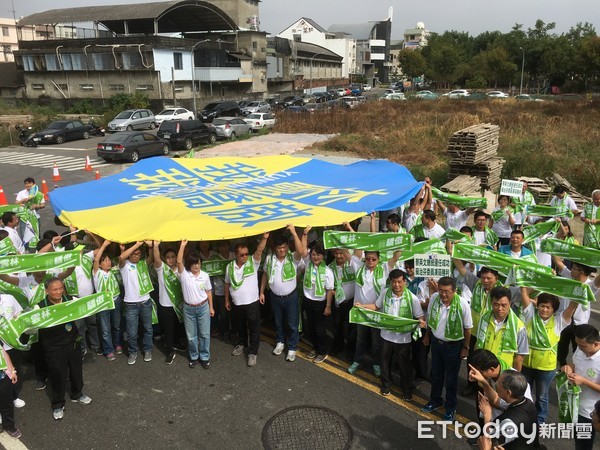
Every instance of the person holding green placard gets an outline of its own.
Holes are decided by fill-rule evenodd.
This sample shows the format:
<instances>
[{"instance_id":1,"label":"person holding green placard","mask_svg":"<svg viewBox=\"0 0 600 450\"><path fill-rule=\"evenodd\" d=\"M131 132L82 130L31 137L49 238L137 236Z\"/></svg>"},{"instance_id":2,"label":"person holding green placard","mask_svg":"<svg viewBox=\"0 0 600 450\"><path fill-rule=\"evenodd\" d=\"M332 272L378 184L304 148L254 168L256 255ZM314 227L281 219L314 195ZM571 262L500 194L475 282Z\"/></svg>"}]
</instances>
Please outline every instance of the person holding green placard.
<instances>
[{"instance_id":1,"label":"person holding green placard","mask_svg":"<svg viewBox=\"0 0 600 450\"><path fill-rule=\"evenodd\" d=\"M350 263L351 256L348 250L338 248L331 251L333 255L334 259L329 266L333 273L335 286L335 308L333 308L334 330L334 338L332 355L335 355L345 350L346 358L351 360L354 355L356 344L356 325L349 322L349 313L353 305L353 301L355 294L355 273Z\"/></svg>"},{"instance_id":2,"label":"person holding green placard","mask_svg":"<svg viewBox=\"0 0 600 450\"><path fill-rule=\"evenodd\" d=\"M574 215L578 215L580 212L577 208L575 201L570 197L566 188L562 186L556 186L553 191L554 195L550 202L550 206L559 207L563 207L571 211Z\"/></svg>"},{"instance_id":3,"label":"person holding green placard","mask_svg":"<svg viewBox=\"0 0 600 450\"><path fill-rule=\"evenodd\" d=\"M511 197L511 205L514 209L515 227L520 228L527 223L528 219L528 215L526 211L528 207L536 205L536 201L530 191L528 191L528 183L526 180L522 180L522 192L520 195Z\"/></svg>"},{"instance_id":4,"label":"person holding green placard","mask_svg":"<svg viewBox=\"0 0 600 450\"><path fill-rule=\"evenodd\" d=\"M424 210L431 207L432 201L431 186L425 182L421 189L410 201L408 207L404 209L402 223L404 229L409 233L415 225L419 223L419 220Z\"/></svg>"},{"instance_id":5,"label":"person holding green placard","mask_svg":"<svg viewBox=\"0 0 600 450\"><path fill-rule=\"evenodd\" d=\"M45 201L43 193L39 191L34 179L29 177L24 180L25 189L22 190L17 194L15 202L18 205L22 205L33 211L37 218L39 219L39 215L38 210L45 208Z\"/></svg>"},{"instance_id":6,"label":"person holding green placard","mask_svg":"<svg viewBox=\"0 0 600 450\"><path fill-rule=\"evenodd\" d=\"M584 223L584 245L594 249L600 250L600 189L597 189L592 192L592 201L587 203L584 207L580 218Z\"/></svg>"},{"instance_id":7,"label":"person holding green placard","mask_svg":"<svg viewBox=\"0 0 600 450\"><path fill-rule=\"evenodd\" d=\"M561 371L566 373L570 382L581 387L581 392L579 396L579 408L578 413L577 422L581 427L585 424L592 424L591 412L594 412L594 406L600 399L600 336L598 330L590 324L585 324L577 327L575 331L575 339L578 347L573 355L572 364L562 366ZM591 439L575 439L575 450L592 450L594 446L595 432L593 426L591 429Z\"/></svg>"},{"instance_id":8,"label":"person holding green placard","mask_svg":"<svg viewBox=\"0 0 600 450\"><path fill-rule=\"evenodd\" d=\"M551 383L556 373L557 357L556 351L562 330L570 324L574 313L578 305L573 302L560 314L554 314L560 308L560 299L554 295L542 292L533 303L530 297L528 288L522 286L521 290L522 304L522 317L526 326L530 350L528 355L524 359L522 371L531 387L535 385L536 395L535 403L536 407L538 424L545 423L548 413L548 394Z\"/></svg>"},{"instance_id":9,"label":"person holding green placard","mask_svg":"<svg viewBox=\"0 0 600 450\"><path fill-rule=\"evenodd\" d=\"M510 198L505 195L500 195L497 200L499 206L492 212L491 217L492 225L491 227L498 237L501 245L508 245L510 242L511 233L516 222L514 215L514 210L509 205Z\"/></svg>"},{"instance_id":10,"label":"person holding green placard","mask_svg":"<svg viewBox=\"0 0 600 450\"><path fill-rule=\"evenodd\" d=\"M465 210L461 210L458 205L450 203L446 206L439 198L437 201L437 205L441 212L445 217L445 224L444 228L447 230L451 228L457 230L459 230L466 225L466 223L469 217L476 209L472 207Z\"/></svg>"},{"instance_id":11,"label":"person holding green placard","mask_svg":"<svg viewBox=\"0 0 600 450\"><path fill-rule=\"evenodd\" d=\"M520 258L528 260L537 263L537 259L531 250L524 246L523 247L524 235L523 231L519 230L513 230L510 234L510 243L507 245L501 245L497 252L505 254L514 258Z\"/></svg>"},{"instance_id":12,"label":"person holding green placard","mask_svg":"<svg viewBox=\"0 0 600 450\"><path fill-rule=\"evenodd\" d=\"M25 248L21 237L18 232L20 220L16 213L11 211L7 211L2 214L1 219L2 223L2 227L8 234L15 248L19 254L23 254L25 252Z\"/></svg>"},{"instance_id":13,"label":"person holding green placard","mask_svg":"<svg viewBox=\"0 0 600 450\"><path fill-rule=\"evenodd\" d=\"M483 210L479 210L474 213L474 225L472 229L473 234L473 238L475 245L483 246L496 251L498 241L498 237L494 231L487 226L489 217Z\"/></svg>"},{"instance_id":14,"label":"person holding green placard","mask_svg":"<svg viewBox=\"0 0 600 450\"><path fill-rule=\"evenodd\" d=\"M415 238L422 237L429 239L441 238L445 232L444 228L440 225L436 223L436 217L435 213L431 210L425 210L422 214L421 219L421 223L416 225L412 228L410 232Z\"/></svg>"},{"instance_id":15,"label":"person holding green placard","mask_svg":"<svg viewBox=\"0 0 600 450\"><path fill-rule=\"evenodd\" d=\"M150 294L154 289L150 279L147 260L142 258L142 246L145 242L139 241L127 248L121 244L121 253L119 257L119 267L125 292L124 299L126 311L126 323L128 347L128 365L134 365L137 359L138 349L138 327L140 318L144 330L143 339L144 361L149 363L152 359L153 338L152 319L152 302ZM147 257L151 263L152 254Z\"/></svg>"}]
</instances>

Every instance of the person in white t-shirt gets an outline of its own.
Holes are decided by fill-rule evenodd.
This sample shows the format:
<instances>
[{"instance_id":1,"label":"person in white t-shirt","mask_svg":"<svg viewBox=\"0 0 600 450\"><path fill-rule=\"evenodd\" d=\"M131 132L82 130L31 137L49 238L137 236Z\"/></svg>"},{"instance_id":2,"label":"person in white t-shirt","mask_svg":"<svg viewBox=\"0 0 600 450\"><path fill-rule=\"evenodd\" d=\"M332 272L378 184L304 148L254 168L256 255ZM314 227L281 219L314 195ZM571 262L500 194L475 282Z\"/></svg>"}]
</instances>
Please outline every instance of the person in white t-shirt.
<instances>
[{"instance_id":1,"label":"person in white t-shirt","mask_svg":"<svg viewBox=\"0 0 600 450\"><path fill-rule=\"evenodd\" d=\"M2 229L7 231L12 242L15 248L19 254L23 254L25 252L25 248L22 239L17 230L19 226L20 220L16 213L11 211L7 211L2 214L1 219L3 225Z\"/></svg>"},{"instance_id":2,"label":"person in white t-shirt","mask_svg":"<svg viewBox=\"0 0 600 450\"><path fill-rule=\"evenodd\" d=\"M210 365L210 319L214 314L212 294L212 286L208 274L202 271L200 255L196 252L191 252L184 257L185 248L188 242L182 239L177 257L177 267L184 299L183 312L185 329L188 339L189 367L193 368L199 362L204 369L208 369Z\"/></svg>"},{"instance_id":3,"label":"person in white t-shirt","mask_svg":"<svg viewBox=\"0 0 600 450\"><path fill-rule=\"evenodd\" d=\"M569 195L567 189L562 186L556 186L553 191L554 195L550 202L550 206L560 207L562 206L573 212L574 216L580 214L580 213L575 202Z\"/></svg>"},{"instance_id":4,"label":"person in white t-shirt","mask_svg":"<svg viewBox=\"0 0 600 450\"><path fill-rule=\"evenodd\" d=\"M431 210L424 210L421 219L421 224L416 225L412 228L411 232L416 238L421 237L428 239L440 238L444 235L445 231L443 227L436 223L436 217L435 213Z\"/></svg>"},{"instance_id":5,"label":"person in white t-shirt","mask_svg":"<svg viewBox=\"0 0 600 450\"><path fill-rule=\"evenodd\" d=\"M262 255L270 233L264 233L255 253L250 257L248 246L242 242L235 246L235 260L229 263L226 269L225 280L225 308L233 313L234 327L237 332L237 340L232 355L237 356L241 355L247 347L248 352L247 364L250 368L256 365L260 341L260 309L258 273Z\"/></svg>"},{"instance_id":6,"label":"person in white t-shirt","mask_svg":"<svg viewBox=\"0 0 600 450\"><path fill-rule=\"evenodd\" d=\"M467 221L469 217L475 210L475 208L468 208L465 210L461 210L458 205L450 203L446 206L442 201L438 199L437 202L438 207L442 213L445 217L445 224L444 228L447 230L451 228L457 230L459 230L466 225Z\"/></svg>"},{"instance_id":7,"label":"person in white t-shirt","mask_svg":"<svg viewBox=\"0 0 600 450\"><path fill-rule=\"evenodd\" d=\"M22 205L28 208L34 212L35 216L39 219L40 216L38 210L42 209L46 206L44 196L39 190L33 178L29 177L24 180L24 189L18 192L15 202L18 205Z\"/></svg>"},{"instance_id":8,"label":"person in white t-shirt","mask_svg":"<svg viewBox=\"0 0 600 450\"><path fill-rule=\"evenodd\" d=\"M9 320L16 318L24 310L13 296L8 294L0 294L0 315ZM8 354L16 371L20 372L22 365L22 351L13 348L4 342L3 348ZM21 408L25 406L25 402L21 399L19 397L22 387L22 380L18 379L16 383L12 384L13 392L12 400L15 408Z\"/></svg>"}]
</instances>

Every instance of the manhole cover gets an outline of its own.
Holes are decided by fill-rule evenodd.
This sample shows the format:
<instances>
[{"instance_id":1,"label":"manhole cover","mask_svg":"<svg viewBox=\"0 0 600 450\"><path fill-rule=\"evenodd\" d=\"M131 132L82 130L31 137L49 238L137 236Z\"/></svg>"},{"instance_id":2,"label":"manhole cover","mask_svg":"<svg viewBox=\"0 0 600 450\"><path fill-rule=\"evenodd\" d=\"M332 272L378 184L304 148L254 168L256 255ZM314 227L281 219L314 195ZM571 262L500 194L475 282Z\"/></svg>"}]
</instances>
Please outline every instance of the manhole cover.
<instances>
[{"instance_id":1,"label":"manhole cover","mask_svg":"<svg viewBox=\"0 0 600 450\"><path fill-rule=\"evenodd\" d=\"M296 449L301 450L315 449L344 450L349 448L352 440L352 431L349 425L343 417L330 409L314 406L296 406L284 410L278 413L269 420L263 429L262 436L263 447L267 450L283 449L288 450Z\"/></svg>"}]
</instances>

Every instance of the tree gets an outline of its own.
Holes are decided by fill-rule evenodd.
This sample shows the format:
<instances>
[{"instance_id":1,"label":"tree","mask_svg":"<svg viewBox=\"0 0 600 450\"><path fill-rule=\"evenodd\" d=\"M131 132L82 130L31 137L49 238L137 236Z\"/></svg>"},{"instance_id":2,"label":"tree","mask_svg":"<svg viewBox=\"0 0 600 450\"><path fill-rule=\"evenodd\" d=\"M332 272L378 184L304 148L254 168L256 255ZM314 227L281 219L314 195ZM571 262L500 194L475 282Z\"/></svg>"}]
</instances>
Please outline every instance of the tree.
<instances>
[{"instance_id":1,"label":"tree","mask_svg":"<svg viewBox=\"0 0 600 450\"><path fill-rule=\"evenodd\" d=\"M400 51L398 55L398 61L403 73L409 78L416 78L422 76L426 72L427 68L427 62L423 56L420 50L405 50Z\"/></svg>"}]
</instances>

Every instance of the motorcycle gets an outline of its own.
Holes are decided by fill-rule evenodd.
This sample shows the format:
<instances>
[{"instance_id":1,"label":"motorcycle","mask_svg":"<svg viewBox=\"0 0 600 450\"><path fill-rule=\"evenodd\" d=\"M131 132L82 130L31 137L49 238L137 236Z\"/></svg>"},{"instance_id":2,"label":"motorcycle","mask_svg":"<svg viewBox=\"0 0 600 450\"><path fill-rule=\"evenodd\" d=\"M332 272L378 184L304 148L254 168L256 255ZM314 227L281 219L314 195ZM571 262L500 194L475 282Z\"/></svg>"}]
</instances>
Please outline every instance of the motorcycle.
<instances>
[{"instance_id":1,"label":"motorcycle","mask_svg":"<svg viewBox=\"0 0 600 450\"><path fill-rule=\"evenodd\" d=\"M18 137L20 142L22 146L33 147L37 147L37 143L34 139L34 133L31 133L32 127L27 127L27 130L19 125L16 125L15 128L20 132Z\"/></svg>"},{"instance_id":2,"label":"motorcycle","mask_svg":"<svg viewBox=\"0 0 600 450\"><path fill-rule=\"evenodd\" d=\"M89 128L89 132L90 136L98 136L100 137L105 136L105 129L100 126L95 124L92 117L92 119L88 122Z\"/></svg>"}]
</instances>

